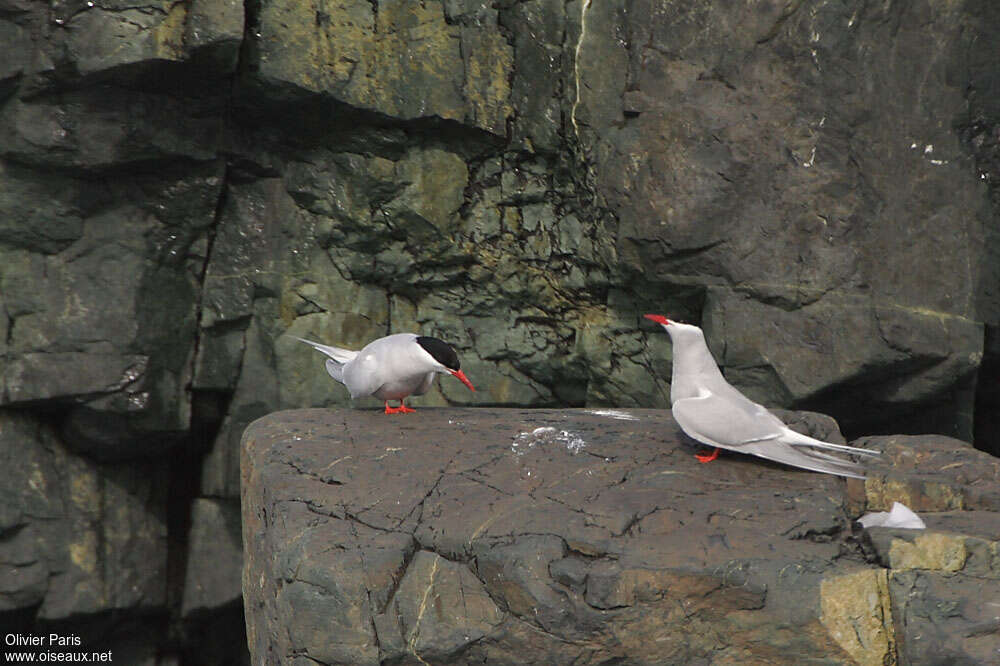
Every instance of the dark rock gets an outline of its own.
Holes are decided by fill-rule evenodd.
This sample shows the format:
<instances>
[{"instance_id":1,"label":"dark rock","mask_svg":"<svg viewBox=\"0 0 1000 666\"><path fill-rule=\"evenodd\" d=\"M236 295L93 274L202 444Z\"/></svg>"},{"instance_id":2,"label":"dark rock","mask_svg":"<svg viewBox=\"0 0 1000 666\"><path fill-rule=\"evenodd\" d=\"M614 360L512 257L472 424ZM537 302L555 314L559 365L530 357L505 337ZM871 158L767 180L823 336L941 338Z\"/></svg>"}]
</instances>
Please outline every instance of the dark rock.
<instances>
[{"instance_id":1,"label":"dark rock","mask_svg":"<svg viewBox=\"0 0 1000 666\"><path fill-rule=\"evenodd\" d=\"M30 91L73 87L81 81L96 83L113 80L141 88L156 88L158 84L190 77L201 83L219 80L234 73L244 30L244 5L230 0L197 0L180 6L155 0L139 5L122 2L85 3L81 0L58 0L49 7L16 2L6 11L13 12L24 33L16 45L9 69L23 73ZM190 70L179 76L178 66L187 65Z\"/></svg>"},{"instance_id":2,"label":"dark rock","mask_svg":"<svg viewBox=\"0 0 1000 666\"><path fill-rule=\"evenodd\" d=\"M320 10L290 2L271 2L260 6L257 29L253 39L249 66L258 75L265 96L286 94L290 91L317 92L352 106L403 119L433 117L464 122L490 132L503 134L510 111L508 77L512 59L510 46L497 30L495 12L477 12L478 21L465 21L460 25L448 21L442 1L432 0L418 5L392 0L378 3L356 0ZM329 38L336 33L335 47L331 51Z\"/></svg>"},{"instance_id":3,"label":"dark rock","mask_svg":"<svg viewBox=\"0 0 1000 666\"><path fill-rule=\"evenodd\" d=\"M187 570L184 577L185 586L181 611L184 616L226 606L241 599L240 571L242 554L239 505L231 500L197 499L192 506L191 525L187 558Z\"/></svg>"},{"instance_id":4,"label":"dark rock","mask_svg":"<svg viewBox=\"0 0 1000 666\"><path fill-rule=\"evenodd\" d=\"M48 621L115 610L152 610L165 605L166 533L164 525L166 501L164 472L153 465L98 465L73 455L60 444L54 432L34 418L4 410L0 414L0 454L8 471L0 488L5 508L0 516L0 577L2 610L40 605L37 616Z\"/></svg>"},{"instance_id":5,"label":"dark rock","mask_svg":"<svg viewBox=\"0 0 1000 666\"><path fill-rule=\"evenodd\" d=\"M875 528L868 531L881 564L890 570L889 583L894 619L909 629L899 642L900 663L988 663L995 660L1000 632L995 599L1000 592L1000 569L997 558L1000 521L995 511L959 511L924 515L928 530L910 530Z\"/></svg>"},{"instance_id":6,"label":"dark rock","mask_svg":"<svg viewBox=\"0 0 1000 666\"><path fill-rule=\"evenodd\" d=\"M215 608L209 613L199 613L194 615L185 622L183 652L178 660L178 664L191 664L197 666L250 666L250 656L246 646L245 622L241 598L236 601L221 608Z\"/></svg>"},{"instance_id":7,"label":"dark rock","mask_svg":"<svg viewBox=\"0 0 1000 666\"><path fill-rule=\"evenodd\" d=\"M36 171L20 168L14 164L8 167L0 166L0 176L6 184L0 195L0 239L6 245L48 254L64 250L83 236L84 216L96 201L87 206L86 184L74 179L54 175L44 178Z\"/></svg>"},{"instance_id":8,"label":"dark rock","mask_svg":"<svg viewBox=\"0 0 1000 666\"><path fill-rule=\"evenodd\" d=\"M560 149L562 142L560 134L563 129L560 116L564 102L561 92L569 68L564 63L573 56L565 50L566 26L565 3L550 0L544 2L518 3L502 14L503 25L514 35L514 55L511 100L518 113L515 119L512 140L516 147L545 152L554 152Z\"/></svg>"},{"instance_id":9,"label":"dark rock","mask_svg":"<svg viewBox=\"0 0 1000 666\"><path fill-rule=\"evenodd\" d=\"M5 45L5 57L0 63L0 87L11 78L20 76L30 64L31 45L31 37L29 31L15 23L5 19L0 21L0 39Z\"/></svg>"},{"instance_id":10,"label":"dark rock","mask_svg":"<svg viewBox=\"0 0 1000 666\"><path fill-rule=\"evenodd\" d=\"M912 501L930 480L967 498L998 471L993 459L949 438L873 439L868 444L886 451L866 483L806 472L731 453L711 465L699 465L668 411L498 410L422 409L412 418L389 418L375 411L300 410L272 414L251 424L243 440L244 595L253 663L280 663L289 653L325 663L605 663L687 663L704 659L895 663L898 651L915 662L934 651L910 646L923 638L907 619L942 598L974 605L973 581L994 574L993 544L944 507L916 503L932 528L883 551L878 530L871 530L880 567L867 561L864 544L851 533L851 520L892 500ZM953 626L975 637L949 639L945 653L972 660L1000 647L983 614L968 613ZM959 575L962 591L946 593L927 582L921 598L901 598L912 576ZM972 554L959 561L921 543L949 539ZM832 422L804 414L813 435L837 434ZM997 507L976 505L987 521L997 522ZM906 450L914 451L915 466L896 459Z\"/></svg>"},{"instance_id":11,"label":"dark rock","mask_svg":"<svg viewBox=\"0 0 1000 666\"><path fill-rule=\"evenodd\" d=\"M893 501L899 501L916 511L984 510L989 511L1000 511L1000 461L970 448L965 442L942 436L929 435L925 436L895 436L862 438L856 441L863 447L882 451L879 461L874 464L865 485L865 499L862 504L869 509L881 511L891 509ZM943 470L949 472L944 476L940 475Z\"/></svg>"},{"instance_id":12,"label":"dark rock","mask_svg":"<svg viewBox=\"0 0 1000 666\"><path fill-rule=\"evenodd\" d=\"M69 184L68 202L34 204L46 192L31 188L10 191L11 212L33 209L71 222L68 233L40 232L32 226L45 218L14 217L11 233L31 248L43 245L44 254L17 247L0 248L5 264L0 281L9 328L4 343L0 405L55 403L70 409L65 425L68 443L105 459L145 457L167 448L170 438L188 430L190 399L186 392L195 334L197 275L203 260L197 256L197 244L212 221L221 182L217 164L174 173L166 169L158 178L146 175L123 178L105 187L88 180L53 178L46 190ZM55 246L53 236L77 236ZM16 170L26 180L29 172ZM44 283L44 290L29 286Z\"/></svg>"},{"instance_id":13,"label":"dark rock","mask_svg":"<svg viewBox=\"0 0 1000 666\"><path fill-rule=\"evenodd\" d=\"M58 471L49 449L55 439L49 430L41 427L33 420L0 411L0 454L6 474L0 488L0 611L38 606L45 598L53 565L50 560L58 560L58 555L46 548L47 542L60 537L50 526L65 515L64 500L58 488ZM58 546L53 544L52 550L56 551Z\"/></svg>"},{"instance_id":14,"label":"dark rock","mask_svg":"<svg viewBox=\"0 0 1000 666\"><path fill-rule=\"evenodd\" d=\"M125 164L177 159L208 161L217 157L222 125L218 100L193 99L154 93L140 93L115 87L102 86L91 90L73 91L8 102L0 113L0 155L9 159L42 167L72 169L85 173L89 170L113 168Z\"/></svg>"},{"instance_id":15,"label":"dark rock","mask_svg":"<svg viewBox=\"0 0 1000 666\"><path fill-rule=\"evenodd\" d=\"M852 433L886 431L908 421L915 432L929 429L970 440L974 374L982 357L982 320L994 317L976 308L987 259L981 252L985 231L996 222L986 205L987 185L969 178L971 162L951 125L966 118L968 86L962 71L984 71L977 61L978 39L968 28L972 7L946 7L930 2L874 8L852 3L813 9L802 3L769 6L690 3L664 12L657 2L630 4L625 36L615 33L622 22L606 2L584 10L576 67L581 93L575 116L584 153L592 160L598 190L619 218L617 249L622 269L663 292L662 307L672 307L671 290L694 283L710 290L699 320L705 322L710 343L739 387L759 390L774 402L829 411ZM629 61L616 84L606 84L609 62ZM821 369L809 358L814 352L827 360ZM927 40L926 21L933 21L935 38ZM943 225L943 219L961 220L956 227ZM925 103L923 90L937 91Z\"/></svg>"}]
</instances>

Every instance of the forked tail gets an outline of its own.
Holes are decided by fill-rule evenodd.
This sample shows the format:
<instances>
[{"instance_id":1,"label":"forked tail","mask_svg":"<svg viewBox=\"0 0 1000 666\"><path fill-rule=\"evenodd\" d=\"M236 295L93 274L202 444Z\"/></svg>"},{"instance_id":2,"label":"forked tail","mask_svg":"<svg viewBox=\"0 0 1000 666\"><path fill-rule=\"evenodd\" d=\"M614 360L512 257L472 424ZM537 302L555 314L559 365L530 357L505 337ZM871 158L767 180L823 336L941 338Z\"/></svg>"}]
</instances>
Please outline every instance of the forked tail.
<instances>
[{"instance_id":1,"label":"forked tail","mask_svg":"<svg viewBox=\"0 0 1000 666\"><path fill-rule=\"evenodd\" d=\"M810 449L793 445L782 436L776 439L753 443L741 448L741 451L754 454L767 459L808 470L852 478L865 479L865 468L856 463Z\"/></svg>"},{"instance_id":2,"label":"forked tail","mask_svg":"<svg viewBox=\"0 0 1000 666\"><path fill-rule=\"evenodd\" d=\"M311 346L315 349L325 354L328 358L325 365L328 373L337 381L343 383L343 365L357 357L359 352L322 344L305 339L296 337L296 339Z\"/></svg>"},{"instance_id":3,"label":"forked tail","mask_svg":"<svg viewBox=\"0 0 1000 666\"><path fill-rule=\"evenodd\" d=\"M820 451L822 450L839 452L863 456L879 456L880 452L826 442L786 429L777 439L762 441L756 454L766 458L805 469L853 478L865 479L865 469L862 465L841 457Z\"/></svg>"}]
</instances>

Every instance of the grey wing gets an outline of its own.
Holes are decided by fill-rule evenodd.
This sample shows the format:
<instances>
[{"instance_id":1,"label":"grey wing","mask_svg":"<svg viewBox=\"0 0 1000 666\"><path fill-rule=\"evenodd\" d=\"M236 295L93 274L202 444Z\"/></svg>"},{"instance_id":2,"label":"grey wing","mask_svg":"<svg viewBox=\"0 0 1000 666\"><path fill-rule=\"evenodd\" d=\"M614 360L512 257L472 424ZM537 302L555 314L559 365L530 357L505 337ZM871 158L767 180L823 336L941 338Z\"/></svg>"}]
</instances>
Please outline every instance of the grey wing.
<instances>
[{"instance_id":1,"label":"grey wing","mask_svg":"<svg viewBox=\"0 0 1000 666\"><path fill-rule=\"evenodd\" d=\"M732 400L725 396L719 396L703 390L700 397L678 400L673 405L673 415L685 433L703 444L750 454L789 465L815 471L856 478L864 478L863 469L855 463L822 453L801 450L791 445L796 437L802 437L788 430L781 421L762 406L740 396L741 400Z\"/></svg>"},{"instance_id":2,"label":"grey wing","mask_svg":"<svg viewBox=\"0 0 1000 666\"><path fill-rule=\"evenodd\" d=\"M694 439L707 445L736 450L746 444L776 438L783 432L783 423L763 407L746 399L734 400L703 390L701 396L679 400L673 403L672 410L674 417L684 432Z\"/></svg>"},{"instance_id":3,"label":"grey wing","mask_svg":"<svg viewBox=\"0 0 1000 666\"><path fill-rule=\"evenodd\" d=\"M361 355L343 366L343 382L353 398L357 398L374 395L381 389L386 382L380 369L379 365L372 354Z\"/></svg>"},{"instance_id":4,"label":"grey wing","mask_svg":"<svg viewBox=\"0 0 1000 666\"><path fill-rule=\"evenodd\" d=\"M343 364L338 362L331 358L327 358L325 365L326 369L329 375L339 382L344 383L343 374Z\"/></svg>"}]
</instances>

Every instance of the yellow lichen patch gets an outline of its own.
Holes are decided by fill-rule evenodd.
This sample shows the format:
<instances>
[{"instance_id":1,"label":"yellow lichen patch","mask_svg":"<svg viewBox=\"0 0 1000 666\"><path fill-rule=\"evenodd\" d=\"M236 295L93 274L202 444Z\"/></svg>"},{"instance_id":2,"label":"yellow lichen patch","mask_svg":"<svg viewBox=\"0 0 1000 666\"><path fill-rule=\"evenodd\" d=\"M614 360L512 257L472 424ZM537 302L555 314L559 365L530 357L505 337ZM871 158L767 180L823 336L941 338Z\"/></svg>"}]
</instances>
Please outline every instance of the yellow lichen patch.
<instances>
[{"instance_id":1,"label":"yellow lichen patch","mask_svg":"<svg viewBox=\"0 0 1000 666\"><path fill-rule=\"evenodd\" d=\"M187 16L187 2L178 2L172 6L164 19L155 29L153 33L153 38L156 57L168 60L184 60L184 39L185 23Z\"/></svg>"},{"instance_id":2,"label":"yellow lichen patch","mask_svg":"<svg viewBox=\"0 0 1000 666\"><path fill-rule=\"evenodd\" d=\"M927 482L922 485L923 494L927 497L932 508L924 506L923 510L928 511L942 511L963 510L965 507L965 499L963 494L960 489L947 484L936 482Z\"/></svg>"},{"instance_id":3,"label":"yellow lichen patch","mask_svg":"<svg viewBox=\"0 0 1000 666\"><path fill-rule=\"evenodd\" d=\"M86 511L95 511L99 509L101 497L98 480L96 474L82 473L73 473L73 475L70 480L70 499L75 506Z\"/></svg>"},{"instance_id":4,"label":"yellow lichen patch","mask_svg":"<svg viewBox=\"0 0 1000 666\"><path fill-rule=\"evenodd\" d=\"M821 584L821 622L834 640L860 666L882 666L896 664L895 642L886 569L859 571L855 573L824 579Z\"/></svg>"},{"instance_id":5,"label":"yellow lichen patch","mask_svg":"<svg viewBox=\"0 0 1000 666\"><path fill-rule=\"evenodd\" d=\"M454 65L461 62L459 27L446 24L442 3L429 0L422 3L397 2L379 5L377 24L371 45L344 91L350 102L378 109L385 114L409 117L436 115L445 119L462 120L463 112L460 84L462 68Z\"/></svg>"},{"instance_id":6,"label":"yellow lichen patch","mask_svg":"<svg viewBox=\"0 0 1000 666\"><path fill-rule=\"evenodd\" d=\"M497 134L504 134L506 129L506 120L513 112L509 99L510 93L509 78L513 65L513 50L500 33L484 32L481 37L482 41L477 47L470 50L464 85L464 94L470 106L474 124Z\"/></svg>"},{"instance_id":7,"label":"yellow lichen patch","mask_svg":"<svg viewBox=\"0 0 1000 666\"><path fill-rule=\"evenodd\" d=\"M265 76L288 81L315 92L336 91L346 84L362 65L372 48L374 29L374 16L371 3L360 1L324 4L292 0L279 0L262 4L260 16L261 29L259 38L262 54L261 71Z\"/></svg>"},{"instance_id":8,"label":"yellow lichen patch","mask_svg":"<svg viewBox=\"0 0 1000 666\"><path fill-rule=\"evenodd\" d=\"M894 502L900 502L915 511L942 511L963 510L965 501L961 490L950 485L913 479L894 478L872 475L865 480L865 496L868 511L890 511Z\"/></svg>"},{"instance_id":9,"label":"yellow lichen patch","mask_svg":"<svg viewBox=\"0 0 1000 666\"><path fill-rule=\"evenodd\" d=\"M78 538L69 544L69 551L71 562L85 573L92 575L97 574L97 540L96 533L91 531L80 533Z\"/></svg>"},{"instance_id":10,"label":"yellow lichen patch","mask_svg":"<svg viewBox=\"0 0 1000 666\"><path fill-rule=\"evenodd\" d=\"M890 510L893 502L899 502L908 506L912 505L910 486L901 480L872 475L865 480L865 491L868 511L885 511Z\"/></svg>"},{"instance_id":11,"label":"yellow lichen patch","mask_svg":"<svg viewBox=\"0 0 1000 666\"><path fill-rule=\"evenodd\" d=\"M902 539L893 539L890 546L889 555L890 566L894 570L923 569L953 572L961 570L964 566L968 555L964 537L940 533L929 533L918 536L912 543Z\"/></svg>"}]
</instances>

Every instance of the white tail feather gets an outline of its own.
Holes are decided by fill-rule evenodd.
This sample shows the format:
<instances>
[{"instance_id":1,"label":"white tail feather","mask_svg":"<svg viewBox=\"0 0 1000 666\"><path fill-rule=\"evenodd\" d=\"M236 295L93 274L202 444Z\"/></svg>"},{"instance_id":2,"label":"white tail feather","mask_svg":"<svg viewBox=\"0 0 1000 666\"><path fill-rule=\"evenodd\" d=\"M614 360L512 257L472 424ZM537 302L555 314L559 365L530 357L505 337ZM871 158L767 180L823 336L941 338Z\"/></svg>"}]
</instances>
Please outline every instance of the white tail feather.
<instances>
[{"instance_id":1,"label":"white tail feather","mask_svg":"<svg viewBox=\"0 0 1000 666\"><path fill-rule=\"evenodd\" d=\"M311 346L315 349L323 353L331 359L342 365L352 360L357 356L359 352L321 344L305 339L296 337L296 339Z\"/></svg>"},{"instance_id":2,"label":"white tail feather","mask_svg":"<svg viewBox=\"0 0 1000 666\"><path fill-rule=\"evenodd\" d=\"M296 337L296 339L311 346L329 357L325 364L326 369L329 375L340 383L344 383L343 374L343 366L355 358L359 352L326 345L318 343L305 339Z\"/></svg>"},{"instance_id":3,"label":"white tail feather","mask_svg":"<svg viewBox=\"0 0 1000 666\"><path fill-rule=\"evenodd\" d=\"M796 467L850 478L865 479L864 470L861 466L855 463L812 451L797 448L790 443L781 439L757 443L741 448L740 451Z\"/></svg>"},{"instance_id":4,"label":"white tail feather","mask_svg":"<svg viewBox=\"0 0 1000 666\"><path fill-rule=\"evenodd\" d=\"M809 446L824 449L841 451L857 455L872 456L879 456L880 452L843 445L835 444L816 439L796 432L787 428L781 439L789 444L796 446Z\"/></svg>"}]
</instances>

